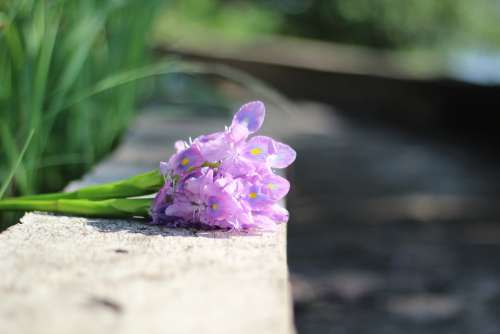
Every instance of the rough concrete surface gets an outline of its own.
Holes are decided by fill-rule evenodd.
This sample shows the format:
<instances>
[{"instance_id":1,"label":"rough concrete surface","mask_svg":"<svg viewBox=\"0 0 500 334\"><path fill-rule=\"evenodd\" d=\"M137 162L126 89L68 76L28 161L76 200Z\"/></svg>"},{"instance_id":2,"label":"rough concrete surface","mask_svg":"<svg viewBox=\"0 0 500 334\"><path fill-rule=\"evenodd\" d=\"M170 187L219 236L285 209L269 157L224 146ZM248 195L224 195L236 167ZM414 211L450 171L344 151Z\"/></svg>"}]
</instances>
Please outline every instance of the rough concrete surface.
<instances>
[{"instance_id":1,"label":"rough concrete surface","mask_svg":"<svg viewBox=\"0 0 500 334\"><path fill-rule=\"evenodd\" d=\"M221 232L198 232L149 226L138 222L126 221L96 220L30 213L22 219L22 223L12 227L0 235L0 333L250 333L292 333L285 245L285 225L276 233L257 235L232 235Z\"/></svg>"}]
</instances>

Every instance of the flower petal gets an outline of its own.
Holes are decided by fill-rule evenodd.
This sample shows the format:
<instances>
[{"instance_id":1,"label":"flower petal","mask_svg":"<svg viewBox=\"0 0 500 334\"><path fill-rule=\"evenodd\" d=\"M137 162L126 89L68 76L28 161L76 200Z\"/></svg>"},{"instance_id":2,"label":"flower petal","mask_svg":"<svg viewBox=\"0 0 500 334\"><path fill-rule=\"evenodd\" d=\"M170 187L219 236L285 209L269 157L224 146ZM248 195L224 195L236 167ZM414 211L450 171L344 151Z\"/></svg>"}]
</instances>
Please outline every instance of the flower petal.
<instances>
[{"instance_id":1,"label":"flower petal","mask_svg":"<svg viewBox=\"0 0 500 334\"><path fill-rule=\"evenodd\" d=\"M247 128L243 125L237 123L232 125L228 131L228 135L227 137L231 142L236 143L240 143L244 141L249 135L250 133Z\"/></svg>"},{"instance_id":2,"label":"flower petal","mask_svg":"<svg viewBox=\"0 0 500 334\"><path fill-rule=\"evenodd\" d=\"M194 210L194 207L188 202L180 201L172 204L168 206L165 210L165 215L169 216L180 217L185 219L189 219L192 215Z\"/></svg>"},{"instance_id":3,"label":"flower petal","mask_svg":"<svg viewBox=\"0 0 500 334\"><path fill-rule=\"evenodd\" d=\"M215 220L221 220L226 219L230 217L237 211L238 207L235 199L227 194L223 193L222 194L211 196L209 197L207 205L207 211L210 217Z\"/></svg>"},{"instance_id":4,"label":"flower petal","mask_svg":"<svg viewBox=\"0 0 500 334\"><path fill-rule=\"evenodd\" d=\"M199 150L196 146L191 146L183 151L179 152L176 157L174 161L174 168L179 171L184 172L188 172L192 171L195 167L201 166L204 160Z\"/></svg>"},{"instance_id":5,"label":"flower petal","mask_svg":"<svg viewBox=\"0 0 500 334\"><path fill-rule=\"evenodd\" d=\"M257 209L270 205L273 201L267 194L262 191L262 188L256 185L254 185L250 187L249 186L248 191L246 197L247 202L249 203L252 208Z\"/></svg>"},{"instance_id":6,"label":"flower petal","mask_svg":"<svg viewBox=\"0 0 500 334\"><path fill-rule=\"evenodd\" d=\"M275 142L276 153L272 154L269 159L270 166L274 168L285 168L289 166L289 165L293 163L296 157L296 152L289 146L283 143Z\"/></svg>"},{"instance_id":7,"label":"flower petal","mask_svg":"<svg viewBox=\"0 0 500 334\"><path fill-rule=\"evenodd\" d=\"M254 161L262 162L266 162L271 153L270 152L274 151L274 141L272 138L264 136L256 136L251 138L245 146L242 151L242 155L247 159Z\"/></svg>"},{"instance_id":8,"label":"flower petal","mask_svg":"<svg viewBox=\"0 0 500 334\"><path fill-rule=\"evenodd\" d=\"M177 154L178 153L189 147L185 141L179 140L175 142L174 146L176 150Z\"/></svg>"},{"instance_id":9,"label":"flower petal","mask_svg":"<svg viewBox=\"0 0 500 334\"><path fill-rule=\"evenodd\" d=\"M253 133L259 130L264 122L265 114L265 108L264 104L260 101L254 101L243 105L235 115L232 122L231 128L241 125L247 129L249 133Z\"/></svg>"},{"instance_id":10,"label":"flower petal","mask_svg":"<svg viewBox=\"0 0 500 334\"><path fill-rule=\"evenodd\" d=\"M253 217L256 226L259 230L266 231L276 231L277 227L277 223L267 216L263 215L254 214Z\"/></svg>"},{"instance_id":11,"label":"flower petal","mask_svg":"<svg viewBox=\"0 0 500 334\"><path fill-rule=\"evenodd\" d=\"M274 204L269 210L269 211L268 215L277 223L285 223L288 221L289 217L289 212L278 204Z\"/></svg>"},{"instance_id":12,"label":"flower petal","mask_svg":"<svg viewBox=\"0 0 500 334\"><path fill-rule=\"evenodd\" d=\"M214 162L225 159L230 153L230 147L229 143L226 139L225 133L221 132L211 134L207 135L203 135L195 139L193 145L194 146L198 147L199 150L205 161Z\"/></svg>"},{"instance_id":13,"label":"flower petal","mask_svg":"<svg viewBox=\"0 0 500 334\"><path fill-rule=\"evenodd\" d=\"M193 202L198 202L204 199L204 198L210 194L206 194L208 186L213 183L213 171L210 169L202 169L201 173L195 177L190 177L185 180L183 184L183 188L182 188L191 200Z\"/></svg>"},{"instance_id":14,"label":"flower petal","mask_svg":"<svg viewBox=\"0 0 500 334\"><path fill-rule=\"evenodd\" d=\"M271 174L263 178L263 184L262 186L263 192L267 194L272 200L276 201L282 199L289 191L290 187L290 183L284 178L277 175Z\"/></svg>"}]
</instances>

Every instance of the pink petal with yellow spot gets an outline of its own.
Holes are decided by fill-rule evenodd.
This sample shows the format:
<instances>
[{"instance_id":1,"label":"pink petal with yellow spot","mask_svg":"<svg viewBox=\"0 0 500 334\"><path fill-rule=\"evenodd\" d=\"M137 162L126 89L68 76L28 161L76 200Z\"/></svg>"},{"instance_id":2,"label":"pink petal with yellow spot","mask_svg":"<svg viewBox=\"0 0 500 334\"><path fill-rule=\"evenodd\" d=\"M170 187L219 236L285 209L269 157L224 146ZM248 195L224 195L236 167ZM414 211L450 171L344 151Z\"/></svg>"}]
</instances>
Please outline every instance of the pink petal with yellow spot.
<instances>
[{"instance_id":1,"label":"pink petal with yellow spot","mask_svg":"<svg viewBox=\"0 0 500 334\"><path fill-rule=\"evenodd\" d=\"M265 177L262 182L262 191L268 195L272 200L276 201L282 199L289 191L290 187L290 183L286 179L282 177L277 175L272 174Z\"/></svg>"},{"instance_id":2,"label":"pink petal with yellow spot","mask_svg":"<svg viewBox=\"0 0 500 334\"><path fill-rule=\"evenodd\" d=\"M247 159L254 161L262 162L266 162L271 150L273 150L274 142L272 138L264 136L255 136L249 140L245 146L242 151L242 155Z\"/></svg>"},{"instance_id":3,"label":"pink petal with yellow spot","mask_svg":"<svg viewBox=\"0 0 500 334\"><path fill-rule=\"evenodd\" d=\"M256 185L252 185L248 190L246 198L251 207L255 209L258 209L273 203L273 201L267 194L262 191L262 188Z\"/></svg>"},{"instance_id":4,"label":"pink petal with yellow spot","mask_svg":"<svg viewBox=\"0 0 500 334\"><path fill-rule=\"evenodd\" d=\"M201 166L204 160L200 152L197 147L192 146L187 149L177 154L175 161L175 169L185 172L190 172L195 168Z\"/></svg>"},{"instance_id":5,"label":"pink petal with yellow spot","mask_svg":"<svg viewBox=\"0 0 500 334\"><path fill-rule=\"evenodd\" d=\"M221 220L226 219L232 216L238 209L238 207L235 199L227 194L223 193L218 194L214 194L214 196L209 197L207 205L207 212L209 216L213 219L217 220Z\"/></svg>"}]
</instances>

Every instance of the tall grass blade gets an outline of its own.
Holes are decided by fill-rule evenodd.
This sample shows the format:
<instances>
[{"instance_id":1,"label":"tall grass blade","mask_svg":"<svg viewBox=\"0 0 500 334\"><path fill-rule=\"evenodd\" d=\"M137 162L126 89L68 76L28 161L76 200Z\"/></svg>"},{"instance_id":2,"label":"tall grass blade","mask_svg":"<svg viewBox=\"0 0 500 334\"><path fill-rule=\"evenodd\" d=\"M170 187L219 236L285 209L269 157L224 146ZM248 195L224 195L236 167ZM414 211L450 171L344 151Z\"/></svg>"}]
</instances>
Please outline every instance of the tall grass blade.
<instances>
[{"instance_id":1,"label":"tall grass blade","mask_svg":"<svg viewBox=\"0 0 500 334\"><path fill-rule=\"evenodd\" d=\"M18 157L15 163L11 168L8 175L0 189L0 199L2 198L6 191L15 174L16 171L19 167L21 163L23 158L26 153L29 146L35 133L35 129L32 129L28 136Z\"/></svg>"},{"instance_id":2,"label":"tall grass blade","mask_svg":"<svg viewBox=\"0 0 500 334\"><path fill-rule=\"evenodd\" d=\"M187 63L183 66L177 63L169 61L151 65L148 65L143 67L125 71L111 75L105 78L86 91L83 92L69 99L69 100L60 110L54 110L53 114L48 114L47 117L54 117L60 112L77 104L82 102L84 100L96 95L136 81L157 76L178 73L184 73L188 71L190 67Z\"/></svg>"}]
</instances>

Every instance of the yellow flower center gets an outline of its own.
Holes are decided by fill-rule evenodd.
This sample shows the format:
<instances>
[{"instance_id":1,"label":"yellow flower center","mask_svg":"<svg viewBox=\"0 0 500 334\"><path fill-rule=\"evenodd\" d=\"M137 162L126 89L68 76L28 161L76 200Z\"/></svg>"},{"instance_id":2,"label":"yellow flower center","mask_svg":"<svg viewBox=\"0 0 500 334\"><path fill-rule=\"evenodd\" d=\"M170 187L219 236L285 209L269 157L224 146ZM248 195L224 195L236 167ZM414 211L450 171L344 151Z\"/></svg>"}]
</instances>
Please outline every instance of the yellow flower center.
<instances>
[{"instance_id":1,"label":"yellow flower center","mask_svg":"<svg viewBox=\"0 0 500 334\"><path fill-rule=\"evenodd\" d=\"M257 193L253 192L252 191L249 195L249 198L254 199L257 197Z\"/></svg>"},{"instance_id":2,"label":"yellow flower center","mask_svg":"<svg viewBox=\"0 0 500 334\"><path fill-rule=\"evenodd\" d=\"M250 152L252 155L258 155L262 153L262 150L259 148L258 147L251 149Z\"/></svg>"},{"instance_id":3,"label":"yellow flower center","mask_svg":"<svg viewBox=\"0 0 500 334\"><path fill-rule=\"evenodd\" d=\"M211 208L214 210L216 210L220 207L218 205L214 203L215 204L212 204Z\"/></svg>"},{"instance_id":4,"label":"yellow flower center","mask_svg":"<svg viewBox=\"0 0 500 334\"><path fill-rule=\"evenodd\" d=\"M188 160L190 159L185 158L181 161L181 165L184 166L188 165L190 161Z\"/></svg>"}]
</instances>

